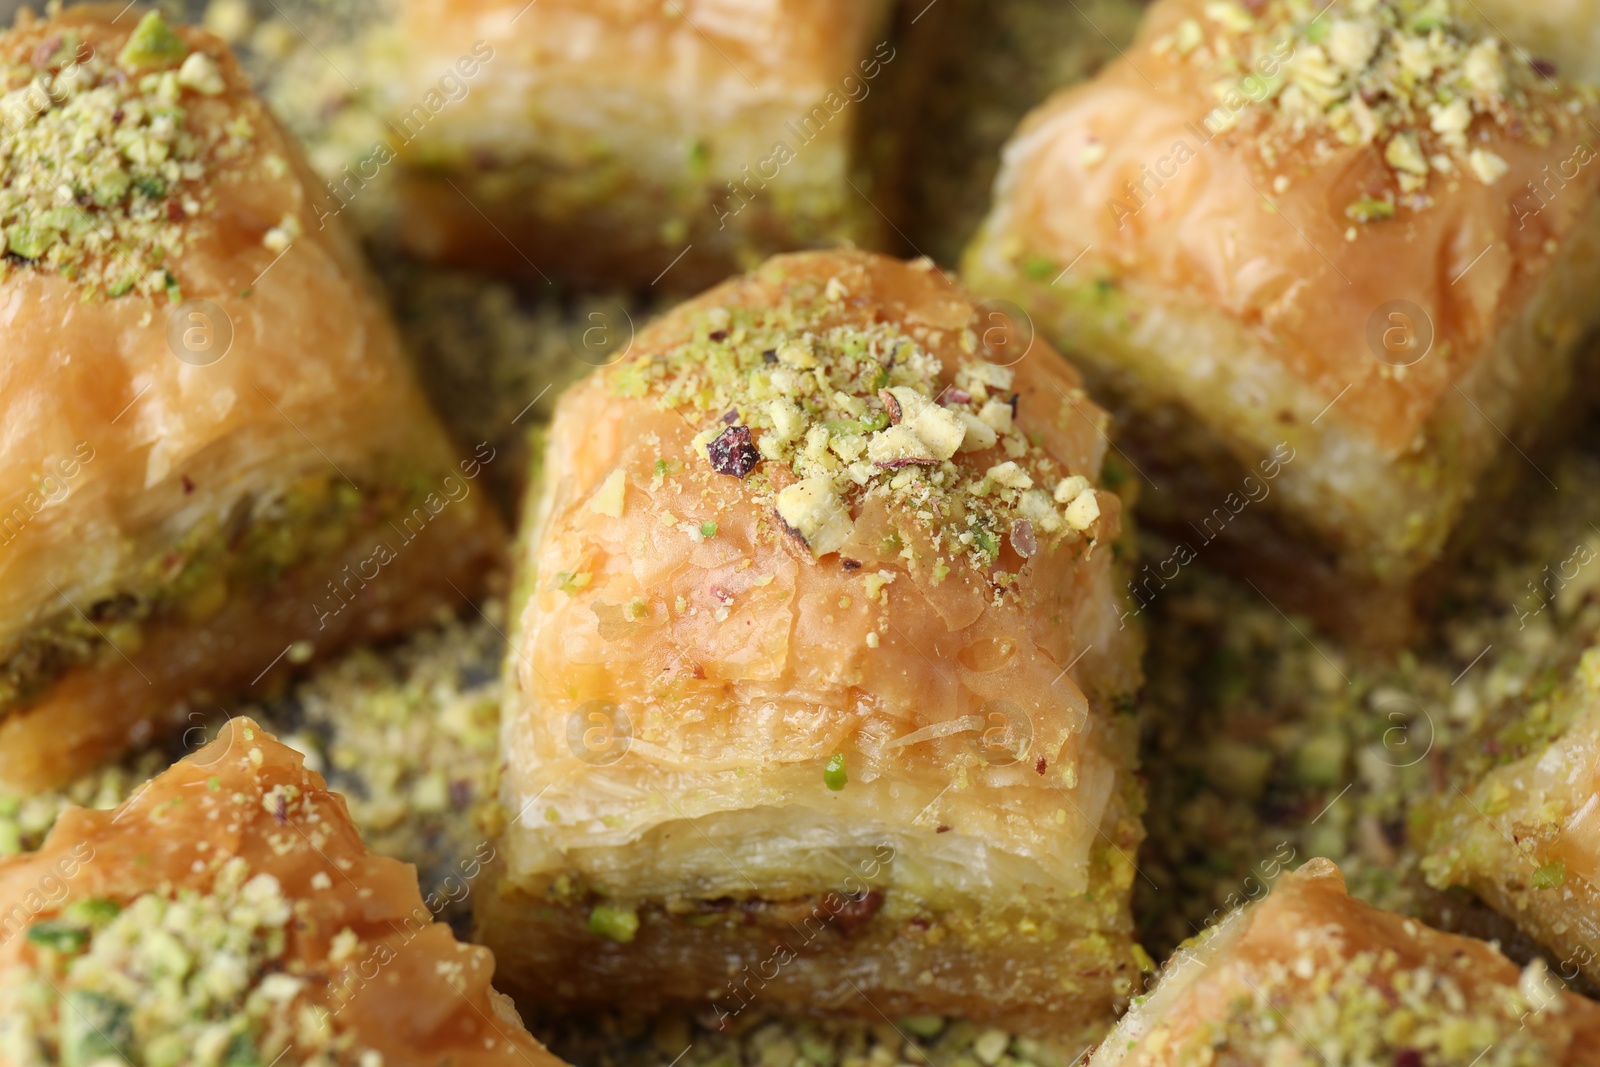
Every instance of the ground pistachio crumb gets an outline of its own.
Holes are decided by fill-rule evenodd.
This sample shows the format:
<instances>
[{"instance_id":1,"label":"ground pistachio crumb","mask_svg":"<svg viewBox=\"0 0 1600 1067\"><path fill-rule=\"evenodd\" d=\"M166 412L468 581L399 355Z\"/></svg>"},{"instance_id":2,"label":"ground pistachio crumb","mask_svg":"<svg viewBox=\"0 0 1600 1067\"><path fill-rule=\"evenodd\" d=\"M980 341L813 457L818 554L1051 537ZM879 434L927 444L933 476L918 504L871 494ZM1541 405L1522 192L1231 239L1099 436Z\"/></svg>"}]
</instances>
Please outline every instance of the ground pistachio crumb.
<instances>
[{"instance_id":1,"label":"ground pistachio crumb","mask_svg":"<svg viewBox=\"0 0 1600 1067\"><path fill-rule=\"evenodd\" d=\"M0 123L6 135L0 142L0 251L6 254L6 269L20 265L62 274L112 298L129 293L176 296L176 282L166 267L184 248L190 219L211 209L206 182L208 159L249 139L239 131L207 137L191 127L188 107L196 97L219 94L224 87L214 61L188 49L156 12L147 13L116 59L102 54L76 32L68 30L35 47L27 41L0 60Z\"/></svg>"},{"instance_id":2,"label":"ground pistachio crumb","mask_svg":"<svg viewBox=\"0 0 1600 1067\"><path fill-rule=\"evenodd\" d=\"M1468 1001L1461 975L1435 961L1417 967L1397 967L1397 954L1391 949L1360 951L1334 969L1315 959L1313 931L1301 934L1301 954L1291 959L1270 961L1228 1013L1209 1021L1183 1044L1173 1063L1212 1062L1207 1054L1225 1051L1248 1062L1313 1062L1325 1047L1339 1048L1343 1062L1413 1064L1470 1063L1487 1067L1520 1067L1549 1062L1550 1050L1536 1030L1526 1025L1527 1014L1545 1009L1544 999L1507 990L1505 996ZM1316 995L1308 995L1303 982L1311 974ZM1145 1041L1161 1041L1160 1025Z\"/></svg>"},{"instance_id":3,"label":"ground pistachio crumb","mask_svg":"<svg viewBox=\"0 0 1600 1067\"><path fill-rule=\"evenodd\" d=\"M1345 145L1372 145L1388 166L1386 179L1344 208L1357 223L1375 223L1395 217L1397 205L1425 209L1431 202L1424 192L1435 174L1446 180L1461 171L1491 186L1509 169L1503 158L1481 143L1491 129L1520 142L1543 146L1555 135L1588 138L1582 112L1595 101L1592 92L1559 86L1530 58L1476 18L1470 5L1452 0L1270 0L1264 4L1208 3L1201 21L1187 20L1177 32L1152 42L1154 50L1186 64L1200 64L1216 75L1216 107L1201 120L1213 134L1240 127L1261 138L1261 156L1267 163L1307 150L1312 164Z\"/></svg>"},{"instance_id":4,"label":"ground pistachio crumb","mask_svg":"<svg viewBox=\"0 0 1600 1067\"><path fill-rule=\"evenodd\" d=\"M150 11L142 17L118 57L118 63L127 70L163 69L180 63L188 54L187 46L171 29L158 11Z\"/></svg>"},{"instance_id":5,"label":"ground pistachio crumb","mask_svg":"<svg viewBox=\"0 0 1600 1067\"><path fill-rule=\"evenodd\" d=\"M350 1038L301 1026L310 1005L307 981L286 971L284 960L294 909L272 874L251 872L244 859L235 857L222 864L210 889L147 892L124 903L100 898L75 900L55 916L32 923L27 933L31 967L16 979L29 987L15 1001L18 1013L9 1019L5 1039L34 1054L5 1058L14 1063L56 1063L72 1067L124 1060L152 1067L172 1067L186 1063L227 1065L266 1064L292 1047L300 1063L332 1064L357 1060Z\"/></svg>"},{"instance_id":6,"label":"ground pistachio crumb","mask_svg":"<svg viewBox=\"0 0 1600 1067\"><path fill-rule=\"evenodd\" d=\"M620 943L627 943L633 940L639 928L639 918L636 910L630 907L601 902L595 905L590 912L588 928L591 933Z\"/></svg>"},{"instance_id":7,"label":"ground pistachio crumb","mask_svg":"<svg viewBox=\"0 0 1600 1067\"><path fill-rule=\"evenodd\" d=\"M841 753L836 753L828 761L824 770L824 783L830 791L840 791L844 789L848 782L845 756Z\"/></svg>"},{"instance_id":8,"label":"ground pistachio crumb","mask_svg":"<svg viewBox=\"0 0 1600 1067\"><path fill-rule=\"evenodd\" d=\"M0 140L0 273L22 266L64 275L109 298L135 293L181 299L170 265L189 241L190 223L212 209L208 172L215 161L241 153L252 137L248 121L204 132L189 120L195 101L225 93L227 86L215 58L187 46L155 11L144 16L118 55L105 54L73 28L39 42L19 39L0 61L0 122L7 136Z\"/></svg>"},{"instance_id":9,"label":"ground pistachio crumb","mask_svg":"<svg viewBox=\"0 0 1600 1067\"><path fill-rule=\"evenodd\" d=\"M851 536L855 517L869 501L880 500L928 534L940 556L988 572L1008 544L1033 550L1092 535L1098 512L1088 478L1075 476L1091 497L1077 504L1054 497L1050 489L1072 476L1015 424L1014 370L975 357L964 359L948 376L940 359L896 323L840 324L837 303L822 286L797 286L775 306L752 308L710 307L690 318L691 338L661 354L618 365L610 380L613 392L678 410L698 428L692 447L702 471L740 478L778 520L774 532L795 536L819 557L838 550Z\"/></svg>"}]
</instances>

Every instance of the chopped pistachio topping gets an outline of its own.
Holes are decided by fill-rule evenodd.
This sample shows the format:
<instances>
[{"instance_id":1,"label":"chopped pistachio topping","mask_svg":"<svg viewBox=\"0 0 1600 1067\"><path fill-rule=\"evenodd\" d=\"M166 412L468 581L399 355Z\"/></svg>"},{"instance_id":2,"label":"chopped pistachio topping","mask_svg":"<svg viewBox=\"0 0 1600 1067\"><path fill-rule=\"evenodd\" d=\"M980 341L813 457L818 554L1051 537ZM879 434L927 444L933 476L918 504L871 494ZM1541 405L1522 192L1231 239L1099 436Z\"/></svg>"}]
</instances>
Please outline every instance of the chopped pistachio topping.
<instances>
[{"instance_id":1,"label":"chopped pistachio topping","mask_svg":"<svg viewBox=\"0 0 1600 1067\"><path fill-rule=\"evenodd\" d=\"M1346 212L1355 222L1375 222L1395 216L1394 188L1412 208L1425 208L1430 177L1466 173L1492 186L1508 169L1503 159L1477 142L1493 127L1503 136L1543 146L1558 129L1581 135L1576 93L1555 85L1522 54L1452 0L1271 0L1264 4L1207 3L1203 21L1185 23L1190 32L1156 40L1155 49L1214 71L1217 106L1203 121L1215 132L1249 123L1260 137L1261 155L1270 168L1286 151L1309 149L1312 165L1341 146L1370 144L1387 164L1390 184L1349 205Z\"/></svg>"},{"instance_id":2,"label":"chopped pistachio topping","mask_svg":"<svg viewBox=\"0 0 1600 1067\"><path fill-rule=\"evenodd\" d=\"M625 475L621 467L612 470L591 499L588 506L592 512L609 517L616 518L623 514L626 488Z\"/></svg>"},{"instance_id":3,"label":"chopped pistachio topping","mask_svg":"<svg viewBox=\"0 0 1600 1067\"><path fill-rule=\"evenodd\" d=\"M1394 217L1395 205L1391 201L1369 198L1363 198L1353 202L1346 207L1346 215L1355 222L1367 222Z\"/></svg>"},{"instance_id":4,"label":"chopped pistachio topping","mask_svg":"<svg viewBox=\"0 0 1600 1067\"><path fill-rule=\"evenodd\" d=\"M658 357L644 357L618 367L610 384L621 396L648 397L685 415L699 431L693 442L694 461L704 473L734 473L777 519L776 529L803 540L817 558L847 544L863 504L877 498L889 505L902 529L912 524L926 532L939 561L963 560L985 572L995 566L1005 545L1021 542L1031 549L1091 535L1100 511L1088 478L1073 475L1023 434L1016 421L1012 370L975 357L964 359L949 377L926 341L892 323L842 324L824 286L800 287L775 308L705 309L691 322L693 337ZM1051 493L1064 480L1076 490L1064 499ZM735 465L731 441L743 459Z\"/></svg>"},{"instance_id":5,"label":"chopped pistachio topping","mask_svg":"<svg viewBox=\"0 0 1600 1067\"><path fill-rule=\"evenodd\" d=\"M639 919L636 909L607 903L598 903L592 909L589 917L588 928L592 934L621 943L631 942L637 933L639 926Z\"/></svg>"},{"instance_id":6,"label":"chopped pistachio topping","mask_svg":"<svg viewBox=\"0 0 1600 1067\"><path fill-rule=\"evenodd\" d=\"M795 482L777 494L775 511L787 529L804 541L818 557L838 550L845 544L853 530L849 515L843 501L826 478L812 477Z\"/></svg>"},{"instance_id":7,"label":"chopped pistachio topping","mask_svg":"<svg viewBox=\"0 0 1600 1067\"><path fill-rule=\"evenodd\" d=\"M1531 881L1534 889L1552 889L1560 887L1565 879L1565 865L1561 860L1540 866L1534 871Z\"/></svg>"},{"instance_id":8,"label":"chopped pistachio topping","mask_svg":"<svg viewBox=\"0 0 1600 1067\"><path fill-rule=\"evenodd\" d=\"M1263 974L1231 1002L1231 1011L1202 1025L1166 1062L1182 1064L1319 1062L1329 1056L1340 1063L1398 1064L1473 1063L1481 1067L1530 1067L1551 1062L1552 1050L1531 1023L1533 1016L1550 1007L1551 994L1535 989L1505 988L1470 998L1472 958L1464 955L1403 968L1393 949L1363 951L1332 963L1316 944L1327 932L1307 929L1298 936L1299 956L1265 964ZM1159 1026L1144 1038L1144 1047L1156 1049L1166 1040L1165 1027Z\"/></svg>"},{"instance_id":9,"label":"chopped pistachio topping","mask_svg":"<svg viewBox=\"0 0 1600 1067\"><path fill-rule=\"evenodd\" d=\"M79 900L57 916L34 924L28 931L33 970L7 1037L45 1054L22 1061L83 1065L109 1061L172 1067L180 1063L265 1064L292 1046L306 1063L319 1050L306 1046L301 1021L312 1018L306 980L286 972L283 961L294 909L274 876L262 873L251 875L244 860L235 856L220 867L210 891L147 892L123 906L107 900Z\"/></svg>"},{"instance_id":10,"label":"chopped pistachio topping","mask_svg":"<svg viewBox=\"0 0 1600 1067\"><path fill-rule=\"evenodd\" d=\"M173 32L159 12L151 11L142 17L118 57L119 64L130 70L164 69L185 60L188 50L183 41Z\"/></svg>"},{"instance_id":11,"label":"chopped pistachio topping","mask_svg":"<svg viewBox=\"0 0 1600 1067\"><path fill-rule=\"evenodd\" d=\"M824 769L824 784L831 791L842 791L848 783L848 777L845 757L841 752L832 756L828 761Z\"/></svg>"},{"instance_id":12,"label":"chopped pistachio topping","mask_svg":"<svg viewBox=\"0 0 1600 1067\"><path fill-rule=\"evenodd\" d=\"M224 87L215 63L199 53L191 54L156 13L145 16L114 63L72 33L60 34L63 44L46 57L45 48L14 50L0 71L0 247L11 266L24 263L71 277L112 297L132 292L176 296L176 283L167 268L185 245L187 221L211 209L205 183L207 157L234 149L243 132L220 133L210 142L189 126L186 97L218 94Z\"/></svg>"}]
</instances>

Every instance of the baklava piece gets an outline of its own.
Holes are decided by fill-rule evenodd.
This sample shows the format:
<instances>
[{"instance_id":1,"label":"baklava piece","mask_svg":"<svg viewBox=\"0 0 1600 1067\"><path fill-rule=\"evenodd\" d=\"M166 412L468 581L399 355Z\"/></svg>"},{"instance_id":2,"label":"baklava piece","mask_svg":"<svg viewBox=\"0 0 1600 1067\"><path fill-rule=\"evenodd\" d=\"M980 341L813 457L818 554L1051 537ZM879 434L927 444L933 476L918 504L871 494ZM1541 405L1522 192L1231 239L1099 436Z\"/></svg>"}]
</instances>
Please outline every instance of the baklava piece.
<instances>
[{"instance_id":1,"label":"baklava piece","mask_svg":"<svg viewBox=\"0 0 1600 1067\"><path fill-rule=\"evenodd\" d=\"M558 1067L560 1062L527 1034L509 1000L490 986L495 961L487 949L458 942L434 917L419 892L414 868L367 851L341 799L288 748L242 717L231 721L213 743L164 772L114 811L69 810L38 852L0 862L0 1060L14 1067L121 1063L168 1067L186 1064L435 1067L440 1064Z\"/></svg>"},{"instance_id":2,"label":"baklava piece","mask_svg":"<svg viewBox=\"0 0 1600 1067\"><path fill-rule=\"evenodd\" d=\"M1488 943L1439 932L1407 917L1377 909L1348 896L1340 871L1327 859L1313 859L1296 872L1283 875L1266 898L1234 912L1178 950L1148 996L1142 997L1098 1048L1089 1067L1201 1067L1212 1064L1270 1067L1325 1064L1392 1064L1407 1067L1549 1067L1596 1063L1600 1031L1600 1007L1564 989L1540 961L1520 970Z\"/></svg>"},{"instance_id":3,"label":"baklava piece","mask_svg":"<svg viewBox=\"0 0 1600 1067\"><path fill-rule=\"evenodd\" d=\"M307 768L321 775L345 801L350 817L370 849L416 867L434 916L464 934L471 929L472 875L490 853L485 828L499 808L494 787L499 748L499 666L505 643L500 603L492 598L484 603L484 618L423 628L390 647L363 646L331 658L268 700L247 704L240 710L304 756ZM230 719L221 709L192 711L183 730L101 765L55 789L0 795L0 857L37 849L61 812L73 807L113 808L153 777L213 738Z\"/></svg>"},{"instance_id":4,"label":"baklava piece","mask_svg":"<svg viewBox=\"0 0 1600 1067\"><path fill-rule=\"evenodd\" d=\"M1513 698L1489 726L1453 749L1449 772L1437 795L1413 810L1410 829L1414 841L1425 852L1419 864L1426 880L1437 889L1464 888L1547 948L1564 978L1600 982L1600 645L1586 650L1569 679L1545 694Z\"/></svg>"},{"instance_id":5,"label":"baklava piece","mask_svg":"<svg viewBox=\"0 0 1600 1067\"><path fill-rule=\"evenodd\" d=\"M477 267L490 266L611 287L656 281L678 292L693 292L778 251L844 242L881 246L886 226L876 207L895 212L868 179L869 111L880 106L905 59L887 39L889 0L465 0L404 0L400 18L405 77L392 91L383 157L359 165L331 183L340 203L350 202L396 153L403 169L399 219L402 240L413 254Z\"/></svg>"},{"instance_id":6,"label":"baklava piece","mask_svg":"<svg viewBox=\"0 0 1600 1067\"><path fill-rule=\"evenodd\" d=\"M1100 485L1105 419L1068 365L1040 344L1004 364L985 357L970 298L928 264L841 251L784 256L681 306L640 334L631 357L588 378L563 397L551 427L542 478L531 494L503 731L505 832L477 913L479 936L498 953L508 987L569 1008L693 1006L725 1025L752 1004L826 1013L972 1015L1070 1039L1105 1026L1140 971L1127 904L1140 828L1126 701L1138 682L1139 639L1119 597L1121 500Z\"/></svg>"},{"instance_id":7,"label":"baklava piece","mask_svg":"<svg viewBox=\"0 0 1600 1067\"><path fill-rule=\"evenodd\" d=\"M0 144L0 304L5 310L5 354L0 376L0 785L21 792L57 783L184 717L181 701L209 710L241 688L259 696L290 666L345 642L381 637L465 605L502 551L503 532L475 480L494 453L486 447L459 460L420 395L353 243L335 221L320 228L310 208L317 186L293 145L246 87L227 48L203 31L171 28L159 17L89 4L43 21L25 17L0 37L5 139Z\"/></svg>"},{"instance_id":8,"label":"baklava piece","mask_svg":"<svg viewBox=\"0 0 1600 1067\"><path fill-rule=\"evenodd\" d=\"M1086 371L1092 390L1116 408L1130 456L1149 481L1148 515L1183 541L1180 557L1202 555L1244 573L1276 602L1375 644L1406 633L1435 565L1488 514L1504 485L1543 476L1529 456L1587 385L1578 362L1600 310L1600 225L1594 207L1600 168L1580 164L1593 156L1592 94L1560 87L1492 32L1478 29L1454 0L1269 0L1259 4L1167 0L1152 6L1134 46L1090 84L1060 93L1029 117L1007 149L991 215L965 259L966 281L982 295L1012 298ZM1172 576L1153 566L1137 592L1146 603Z\"/></svg>"}]
</instances>

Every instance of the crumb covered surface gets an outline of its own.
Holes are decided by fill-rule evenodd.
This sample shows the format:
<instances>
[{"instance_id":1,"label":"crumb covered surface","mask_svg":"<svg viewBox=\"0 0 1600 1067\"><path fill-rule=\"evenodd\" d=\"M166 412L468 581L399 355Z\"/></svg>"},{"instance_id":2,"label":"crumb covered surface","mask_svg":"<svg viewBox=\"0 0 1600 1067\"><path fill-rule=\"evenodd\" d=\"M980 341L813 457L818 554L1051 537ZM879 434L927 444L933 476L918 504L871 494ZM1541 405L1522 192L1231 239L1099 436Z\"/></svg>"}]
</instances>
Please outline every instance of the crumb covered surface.
<instances>
[{"instance_id":1,"label":"crumb covered surface","mask_svg":"<svg viewBox=\"0 0 1600 1067\"><path fill-rule=\"evenodd\" d=\"M35 957L36 975L18 996L23 1011L7 1023L4 1041L11 1046L10 1063L49 1062L34 1046L47 1046L56 1038L55 1056L63 1063L84 1062L105 1055L130 1055L151 1063L178 1063L193 1050L202 1060L222 1055L252 1059L289 1043L295 1019L292 1004L301 994L304 980L284 973L268 980L270 968L281 964L293 910L275 876L251 873L245 860L235 857L224 864L208 891L146 892L124 903L99 897L74 901L58 917L34 922L25 933Z\"/></svg>"},{"instance_id":2,"label":"crumb covered surface","mask_svg":"<svg viewBox=\"0 0 1600 1067\"><path fill-rule=\"evenodd\" d=\"M907 322L867 321L851 302L850 285L873 285L865 273L843 260L838 275L781 286L782 297L771 307L731 300L726 307L702 298L693 312L674 321L674 332L689 335L658 354L622 363L610 382L619 397L644 397L688 415L699 429L692 448L705 451L709 470L743 479L755 474L753 505L769 508L819 556L838 551L851 535L850 517L872 502L917 516L930 540L938 568L961 564L986 572L998 563L1005 540L1023 559L1060 542L1096 538L1101 513L1094 486L1099 455L1058 431L1071 431L1071 397L1029 399L1060 409L1055 419L1029 412L1043 423L1031 440L1017 418L1016 360L981 352L979 334L992 323L967 321L982 310L955 306L956 319L940 322L918 311ZM1054 428L1055 455L1036 435ZM1090 422L1098 413L1076 388ZM784 269L780 261L765 271L776 280Z\"/></svg>"},{"instance_id":3,"label":"crumb covered surface","mask_svg":"<svg viewBox=\"0 0 1600 1067\"><path fill-rule=\"evenodd\" d=\"M269 1063L292 1048L299 1063L320 1064L421 1063L452 1055L461 1063L551 1062L488 985L494 966L487 951L458 943L425 907L411 868L367 851L338 796L292 752L247 718L225 724L217 739L139 789L115 812L65 812L39 851L0 862L0 892L10 917L26 926L0 941L0 1039L16 1064L89 1064L116 1055L141 1063Z\"/></svg>"},{"instance_id":4,"label":"crumb covered surface","mask_svg":"<svg viewBox=\"0 0 1600 1067\"><path fill-rule=\"evenodd\" d=\"M341 793L366 843L378 852L416 865L429 908L441 919L465 928L472 889L463 872L488 842L497 763L503 606L492 599L472 621L445 621L390 647L358 649L333 661L275 697L236 710L265 724ZM214 737L229 719L220 709L195 709L187 714L186 727L163 746L143 749L57 789L0 798L0 856L36 849L61 812L72 805L104 809L120 803L173 760L194 751Z\"/></svg>"},{"instance_id":5,"label":"crumb covered surface","mask_svg":"<svg viewBox=\"0 0 1600 1067\"><path fill-rule=\"evenodd\" d=\"M1584 91L1562 87L1524 53L1472 18L1470 8L1443 0L1344 0L1331 4L1286 0L1250 5L1225 0L1210 4L1147 43L1151 54L1207 72L1219 106L1203 120L1216 133L1240 124L1252 127L1256 150L1269 167L1285 154L1309 166L1333 161L1339 146L1372 145L1378 147L1407 206L1417 210L1430 202L1419 194L1435 175L1441 182L1460 173L1490 186L1507 173L1507 163L1486 146L1476 124L1494 125L1510 137L1543 146L1557 136L1584 136L1583 118L1593 101ZM1345 210L1361 222L1394 217L1395 197L1357 202Z\"/></svg>"},{"instance_id":6,"label":"crumb covered surface","mask_svg":"<svg viewBox=\"0 0 1600 1067\"><path fill-rule=\"evenodd\" d=\"M1501 721L1526 722L1525 712L1565 684L1580 652L1600 627L1600 566L1582 560L1600 560L1599 464L1592 434L1548 471L1562 492L1524 488L1507 514L1441 591L1438 622L1416 644L1385 663L1357 653L1299 620L1289 621L1255 590L1229 582L1198 565L1154 593L1145 612L1152 647L1169 651L1148 661L1148 682L1139 700L1151 800L1146 816L1151 832L1140 866L1162 890L1140 882L1138 907L1145 944L1158 959L1235 907L1260 897L1278 871L1319 855L1338 862L1354 896L1390 910L1501 939L1524 960L1531 945L1513 942L1509 925L1488 925L1466 897L1434 894L1417 874L1419 852L1408 840L1408 820L1418 802L1440 790L1453 796L1448 760ZM1153 573L1172 557L1173 543L1147 534L1142 549Z\"/></svg>"},{"instance_id":7,"label":"crumb covered surface","mask_svg":"<svg viewBox=\"0 0 1600 1067\"><path fill-rule=\"evenodd\" d=\"M1437 780L1442 752L1511 706L1561 687L1585 635L1600 628L1600 565L1571 563L1558 583L1564 562L1600 548L1589 522L1600 523L1600 449L1587 440L1548 472L1564 491L1546 495L1529 488L1508 511L1508 523L1462 570L1444 596L1447 622L1391 666L1373 665L1301 621L1292 624L1257 594L1206 571L1203 556L1140 612L1156 653L1147 658L1148 683L1136 706L1142 730L1150 837L1135 858L1145 878L1134 876L1142 942L1156 960L1239 904L1259 898L1271 875L1318 855L1338 860L1356 896L1384 907L1507 939L1508 926L1481 926L1469 901L1433 895L1415 876L1417 855L1406 842L1406 811ZM362 825L365 835L394 840L397 855L423 866L424 893L446 890L442 875L427 876L428 844L411 834L431 817L413 810L412 787L430 778L433 753L475 749L434 733L457 719L447 708L458 698L492 702L492 685L456 687L493 672L481 654L499 655L500 633L480 619L464 628L425 633L392 651L363 653L318 672L306 697L293 690L279 710L260 712L335 767L330 774L391 766L400 773L371 791L378 820ZM889 1067L930 1057L938 1064L1061 1067L1074 1054L949 1018L898 1019L873 1025L788 1019L752 1009L723 1031L689 1017L580 1019L546 1024L543 1032L571 1062L614 1067L682 1058L691 1067L787 1067L797 1055L816 1067ZM31 849L67 800L104 808L119 801L165 763L161 754L149 752L73 784L66 794L0 800L0 841ZM304 727L300 707L324 724L371 732L384 746L340 745L337 732ZM442 835L457 842L447 867L484 840L473 825ZM411 725L395 731L368 708L418 708ZM1171 543L1146 533L1141 558L1156 565L1173 553ZM491 305L486 321L521 330L516 303ZM359 786L342 784L358 817L368 804ZM1506 942L1523 959L1531 946Z\"/></svg>"},{"instance_id":8,"label":"crumb covered surface","mask_svg":"<svg viewBox=\"0 0 1600 1067\"><path fill-rule=\"evenodd\" d=\"M0 42L0 111L7 135L0 143L0 232L6 267L52 271L76 279L91 293L115 298L134 290L148 296L177 294L178 282L165 266L182 253L195 222L214 209L214 185L221 169L250 152L254 131L248 111L227 100L240 92L237 72L219 41L195 30L173 28L154 11L121 28L73 17L11 30Z\"/></svg>"},{"instance_id":9,"label":"crumb covered surface","mask_svg":"<svg viewBox=\"0 0 1600 1067\"><path fill-rule=\"evenodd\" d=\"M1484 942L1442 933L1408 918L1348 898L1339 870L1327 859L1315 859L1277 881L1272 893L1186 945L1173 959L1152 992L1136 1005L1095 1053L1091 1067L1178 1065L1328 1063L1433 1065L1487 1063L1502 1067L1586 1063L1600 1031L1600 1006L1562 989L1541 960L1521 970Z\"/></svg>"}]
</instances>

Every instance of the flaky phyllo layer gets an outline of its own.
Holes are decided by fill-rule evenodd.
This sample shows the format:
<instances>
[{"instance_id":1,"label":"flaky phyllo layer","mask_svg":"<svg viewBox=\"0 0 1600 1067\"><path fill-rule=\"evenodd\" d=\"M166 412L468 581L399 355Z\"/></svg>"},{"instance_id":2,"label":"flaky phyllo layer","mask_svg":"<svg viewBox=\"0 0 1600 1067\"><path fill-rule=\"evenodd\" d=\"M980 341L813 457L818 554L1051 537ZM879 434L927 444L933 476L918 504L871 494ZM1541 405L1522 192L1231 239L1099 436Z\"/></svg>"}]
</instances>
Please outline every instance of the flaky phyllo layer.
<instances>
[{"instance_id":1,"label":"flaky phyllo layer","mask_svg":"<svg viewBox=\"0 0 1600 1067\"><path fill-rule=\"evenodd\" d=\"M402 240L417 254L481 266L485 258L517 272L547 271L605 286L628 282L690 293L776 251L846 242L884 244L888 228L876 207L894 215L893 139L884 111L896 97L910 59L889 40L893 4L880 0L759 0L742 4L737 17L691 0L673 11L651 4L554 0L520 11L485 0L409 0L399 6L399 76L381 86L386 134L398 155L401 201L396 220ZM341 202L366 183L348 168L337 184Z\"/></svg>"},{"instance_id":2,"label":"flaky phyllo layer","mask_svg":"<svg viewBox=\"0 0 1600 1067\"><path fill-rule=\"evenodd\" d=\"M0 717L26 704L72 668L111 663L140 650L147 627L204 623L230 598L269 597L288 574L317 571L303 610L305 640L311 644L348 609L359 611L360 594L447 510L473 494L473 472L482 468L476 460L463 461L463 473L434 482L423 473L366 487L352 484L333 471L309 473L291 481L282 492L239 498L225 514L207 514L137 564L111 576L111 588L80 611L68 604L20 633L10 644L9 653L0 663ZM330 564L353 548L368 550L340 567Z\"/></svg>"},{"instance_id":3,"label":"flaky phyllo layer","mask_svg":"<svg viewBox=\"0 0 1600 1067\"><path fill-rule=\"evenodd\" d=\"M1600 765L1600 647L1587 648L1566 678L1541 680L1527 694L1511 697L1480 731L1453 750L1447 785L1414 809L1409 822L1412 838L1424 853L1419 866L1428 883L1438 889L1466 888L1549 950L1563 979L1600 979Z\"/></svg>"},{"instance_id":4,"label":"flaky phyllo layer","mask_svg":"<svg viewBox=\"0 0 1600 1067\"><path fill-rule=\"evenodd\" d=\"M178 617L201 623L230 595L251 596L270 588L287 569L348 542L370 497L332 475L308 475L279 499L257 502L242 499L228 515L207 517L138 568L135 577L88 606L82 615L65 605L51 616L20 635L0 670L0 715L36 695L68 669L116 655L116 649L138 650L141 625Z\"/></svg>"},{"instance_id":5,"label":"flaky phyllo layer","mask_svg":"<svg viewBox=\"0 0 1600 1067\"><path fill-rule=\"evenodd\" d=\"M1103 419L1066 365L1044 348L1005 362L981 347L978 308L930 266L844 252L783 257L686 305L639 337L632 355L569 392L552 427L520 580L524 595L506 726L507 894L486 905L485 932L521 975L592 940L612 941L617 957L670 955L685 978L649 995L698 997L716 975L716 941L745 939L755 967L805 918L827 935L788 949L811 961L788 971L787 1000L828 981L822 959L852 959L866 981L905 1008L955 994L916 989L916 977L947 950L997 954L1006 942L1044 957L1053 945L1095 976L1069 995L1034 961L997 984L995 1012L1020 1014L1057 995L1082 998L1068 1026L1109 1004L1112 983L1133 973L1125 903L1138 827L1125 728L1113 709L1136 683L1137 639L1113 590L1122 501L1099 488ZM574 971L572 1000L593 998L611 955ZM994 886L1008 886L1005 907L993 907Z\"/></svg>"}]
</instances>

